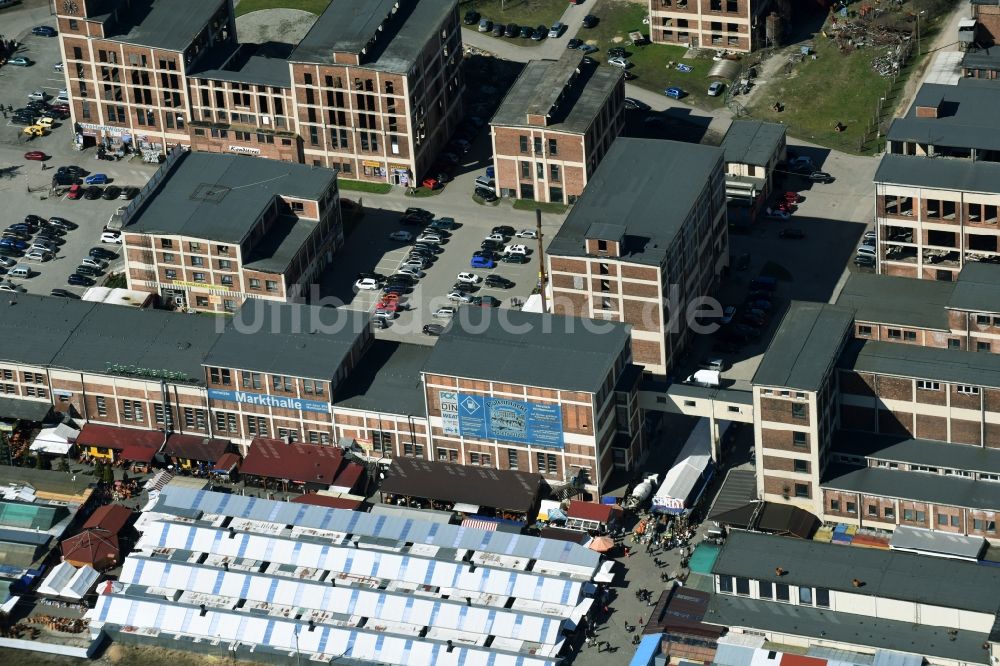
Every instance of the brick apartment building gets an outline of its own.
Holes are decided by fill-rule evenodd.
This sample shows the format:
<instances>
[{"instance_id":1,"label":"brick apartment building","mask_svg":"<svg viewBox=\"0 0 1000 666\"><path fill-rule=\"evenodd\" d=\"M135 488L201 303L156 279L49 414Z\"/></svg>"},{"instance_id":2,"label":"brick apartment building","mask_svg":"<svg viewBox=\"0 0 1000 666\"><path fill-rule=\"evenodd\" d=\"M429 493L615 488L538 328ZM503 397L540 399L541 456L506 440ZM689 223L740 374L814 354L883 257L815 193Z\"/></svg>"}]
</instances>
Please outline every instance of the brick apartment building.
<instances>
[{"instance_id":1,"label":"brick apartment building","mask_svg":"<svg viewBox=\"0 0 1000 666\"><path fill-rule=\"evenodd\" d=\"M771 0L649 0L650 40L655 43L678 44L696 48L714 48L745 52L759 48L764 36L764 18L771 5Z\"/></svg>"},{"instance_id":2,"label":"brick apartment building","mask_svg":"<svg viewBox=\"0 0 1000 666\"><path fill-rule=\"evenodd\" d=\"M1000 49L997 44L1000 39L1000 4L991 0L969 0L975 24L971 43L966 45L962 61L963 76L972 78L993 79L1000 78Z\"/></svg>"},{"instance_id":3,"label":"brick apartment building","mask_svg":"<svg viewBox=\"0 0 1000 666\"><path fill-rule=\"evenodd\" d=\"M875 176L877 229L878 233L878 271L883 274L926 279L954 280L964 266L978 261L1000 262L1000 232L997 213L1000 202L1000 142L997 136L997 120L991 109L1000 104L1000 88L988 81L964 79L956 86L923 84L907 116L894 121L887 136L887 148Z\"/></svg>"},{"instance_id":4,"label":"brick apartment building","mask_svg":"<svg viewBox=\"0 0 1000 666\"><path fill-rule=\"evenodd\" d=\"M346 177L403 184L428 170L462 116L461 37L455 0L368 0L360 5L349 0L333 0L300 43L288 53L273 45L238 44L231 2L206 3L194 0L152 0L146 4L129 0L83 0L58 3L60 38L75 121L83 141L98 141L162 151L179 144L201 151L236 153L338 168Z\"/></svg>"},{"instance_id":5,"label":"brick apartment building","mask_svg":"<svg viewBox=\"0 0 1000 666\"><path fill-rule=\"evenodd\" d=\"M335 170L258 159L237 155L216 155L182 151L161 167L154 186L124 219L123 240L128 288L156 294L179 307L204 311L233 312L248 298L288 301L304 296L344 241Z\"/></svg>"},{"instance_id":6,"label":"brick apartment building","mask_svg":"<svg viewBox=\"0 0 1000 666\"><path fill-rule=\"evenodd\" d=\"M753 380L759 489L762 499L795 504L827 520L886 530L905 525L1000 540L995 521L1000 504L1000 362L994 351L1000 339L1000 267L982 264L966 266L956 283L922 282L887 276L853 275L835 305L793 303Z\"/></svg>"},{"instance_id":7,"label":"brick apartment building","mask_svg":"<svg viewBox=\"0 0 1000 666\"><path fill-rule=\"evenodd\" d=\"M624 77L617 69L584 64L582 53L570 49L557 61L539 60L529 62L507 94L491 121L493 153L497 193L503 196L547 202L574 203L582 193L589 179L615 139L624 129Z\"/></svg>"},{"instance_id":8,"label":"brick apartment building","mask_svg":"<svg viewBox=\"0 0 1000 666\"><path fill-rule=\"evenodd\" d=\"M620 138L614 142L585 191L550 244L546 256L552 295L553 313L627 323L631 326L633 361L654 375L667 375L691 334L686 312L693 299L711 294L729 258L723 151L718 148L675 142Z\"/></svg>"}]
</instances>

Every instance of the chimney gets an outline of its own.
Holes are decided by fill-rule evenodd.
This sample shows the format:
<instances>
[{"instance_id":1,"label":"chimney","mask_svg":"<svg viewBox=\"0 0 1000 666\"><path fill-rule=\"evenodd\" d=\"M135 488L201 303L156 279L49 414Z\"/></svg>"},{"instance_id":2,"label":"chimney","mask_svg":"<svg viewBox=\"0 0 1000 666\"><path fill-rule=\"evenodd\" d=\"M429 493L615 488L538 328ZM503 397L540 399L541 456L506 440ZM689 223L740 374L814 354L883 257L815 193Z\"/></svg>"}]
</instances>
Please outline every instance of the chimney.
<instances>
[{"instance_id":1,"label":"chimney","mask_svg":"<svg viewBox=\"0 0 1000 666\"><path fill-rule=\"evenodd\" d=\"M783 576L786 573L784 569L780 567L776 567L775 571L775 575L779 577Z\"/></svg>"},{"instance_id":2,"label":"chimney","mask_svg":"<svg viewBox=\"0 0 1000 666\"><path fill-rule=\"evenodd\" d=\"M852 585L857 588L863 587L864 586L864 582L859 579L855 578L852 581Z\"/></svg>"}]
</instances>

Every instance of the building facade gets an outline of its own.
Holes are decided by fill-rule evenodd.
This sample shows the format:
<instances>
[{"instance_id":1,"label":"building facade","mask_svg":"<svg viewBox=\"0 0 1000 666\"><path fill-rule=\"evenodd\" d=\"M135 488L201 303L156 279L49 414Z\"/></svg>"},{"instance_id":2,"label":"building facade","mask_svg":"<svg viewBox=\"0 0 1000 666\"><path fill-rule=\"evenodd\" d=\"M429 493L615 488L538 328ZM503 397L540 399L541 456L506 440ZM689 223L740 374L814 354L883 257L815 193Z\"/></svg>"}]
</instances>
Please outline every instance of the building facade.
<instances>
[{"instance_id":1,"label":"building facade","mask_svg":"<svg viewBox=\"0 0 1000 666\"><path fill-rule=\"evenodd\" d=\"M771 0L649 0L650 40L655 43L677 44L694 48L712 48L746 52L761 47L764 34L764 17L771 4Z\"/></svg>"},{"instance_id":2,"label":"building facade","mask_svg":"<svg viewBox=\"0 0 1000 666\"><path fill-rule=\"evenodd\" d=\"M665 376L673 366L676 355L685 347L691 334L692 310L700 296L710 296L729 257L723 156L721 149L667 141L617 139L585 191L548 247L546 256L553 313L625 323L631 325L633 359L648 373Z\"/></svg>"},{"instance_id":3,"label":"building facade","mask_svg":"<svg viewBox=\"0 0 1000 666\"><path fill-rule=\"evenodd\" d=\"M82 0L56 3L73 120L83 143L97 141L161 153L176 144L202 151L242 154L340 169L344 177L409 185L429 169L462 117L461 36L455 0L367 1L361 7L347 0L334 0L290 54L270 47L238 44L232 3L171 2L157 0L142 8L127 0Z\"/></svg>"},{"instance_id":4,"label":"building facade","mask_svg":"<svg viewBox=\"0 0 1000 666\"><path fill-rule=\"evenodd\" d=\"M575 203L598 165L624 127L624 78L618 70L583 63L583 54L570 49L557 61L535 61L528 63L508 93L490 123L497 194L506 197L560 203Z\"/></svg>"},{"instance_id":5,"label":"building facade","mask_svg":"<svg viewBox=\"0 0 1000 666\"><path fill-rule=\"evenodd\" d=\"M178 308L233 313L247 298L286 301L302 298L344 242L336 174L329 169L283 164L230 154L218 155L185 152L161 168L153 187L122 221L126 276L131 289L155 294Z\"/></svg>"}]
</instances>

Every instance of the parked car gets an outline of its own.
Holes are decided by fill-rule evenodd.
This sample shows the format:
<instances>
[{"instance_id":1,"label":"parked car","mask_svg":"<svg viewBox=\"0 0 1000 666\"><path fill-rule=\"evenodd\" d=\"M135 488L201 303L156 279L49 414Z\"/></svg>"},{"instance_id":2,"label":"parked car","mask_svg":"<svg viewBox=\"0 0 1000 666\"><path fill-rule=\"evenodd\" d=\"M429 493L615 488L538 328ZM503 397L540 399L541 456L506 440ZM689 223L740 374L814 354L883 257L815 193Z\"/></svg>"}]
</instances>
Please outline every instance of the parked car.
<instances>
[{"instance_id":1,"label":"parked car","mask_svg":"<svg viewBox=\"0 0 1000 666\"><path fill-rule=\"evenodd\" d=\"M528 249L526 245L520 244L512 244L504 248L503 253L506 254L518 254L525 255L528 253Z\"/></svg>"},{"instance_id":2,"label":"parked car","mask_svg":"<svg viewBox=\"0 0 1000 666\"><path fill-rule=\"evenodd\" d=\"M669 87L664 90L664 94L669 97L675 99L679 99L683 98L686 94L681 88L677 87Z\"/></svg>"},{"instance_id":3,"label":"parked car","mask_svg":"<svg viewBox=\"0 0 1000 666\"><path fill-rule=\"evenodd\" d=\"M29 244L27 241L11 238L0 238L0 247L6 247L23 252L29 248Z\"/></svg>"},{"instance_id":4,"label":"parked car","mask_svg":"<svg viewBox=\"0 0 1000 666\"><path fill-rule=\"evenodd\" d=\"M494 179L485 175L481 175L476 177L474 184L477 189L481 188L490 190L491 192L495 192L495 183Z\"/></svg>"},{"instance_id":5,"label":"parked car","mask_svg":"<svg viewBox=\"0 0 1000 666\"><path fill-rule=\"evenodd\" d=\"M724 88L724 83L719 81L715 81L710 84L706 93L710 96L718 96L723 92Z\"/></svg>"},{"instance_id":6,"label":"parked car","mask_svg":"<svg viewBox=\"0 0 1000 666\"><path fill-rule=\"evenodd\" d=\"M401 231L396 231L389 234L389 239L397 241L408 242L413 239L413 235L409 232L404 231L400 230Z\"/></svg>"},{"instance_id":7,"label":"parked car","mask_svg":"<svg viewBox=\"0 0 1000 666\"><path fill-rule=\"evenodd\" d=\"M107 175L103 173L96 173L88 175L84 179L84 185L103 185L108 183L109 179Z\"/></svg>"},{"instance_id":8,"label":"parked car","mask_svg":"<svg viewBox=\"0 0 1000 666\"><path fill-rule=\"evenodd\" d=\"M68 276L67 281L68 284L74 286L91 286L95 284L95 280L89 277L81 275L77 273L73 273Z\"/></svg>"},{"instance_id":9,"label":"parked car","mask_svg":"<svg viewBox=\"0 0 1000 666\"><path fill-rule=\"evenodd\" d=\"M483 278L475 273L469 272L462 272L457 274L457 281L461 283L473 284L474 285L482 282Z\"/></svg>"},{"instance_id":10,"label":"parked car","mask_svg":"<svg viewBox=\"0 0 1000 666\"><path fill-rule=\"evenodd\" d=\"M528 39L533 36L534 30L529 26L520 26L518 36L523 39Z\"/></svg>"},{"instance_id":11,"label":"parked car","mask_svg":"<svg viewBox=\"0 0 1000 666\"><path fill-rule=\"evenodd\" d=\"M48 159L48 155L41 151L29 151L24 154L24 158L31 161L44 161Z\"/></svg>"},{"instance_id":12,"label":"parked car","mask_svg":"<svg viewBox=\"0 0 1000 666\"><path fill-rule=\"evenodd\" d=\"M115 259L119 256L114 252L103 247L94 247L89 250L88 255L94 258L110 261Z\"/></svg>"},{"instance_id":13,"label":"parked car","mask_svg":"<svg viewBox=\"0 0 1000 666\"><path fill-rule=\"evenodd\" d=\"M447 240L447 236L437 232L424 231L417 239L417 243L426 243L439 244L444 242Z\"/></svg>"},{"instance_id":14,"label":"parked car","mask_svg":"<svg viewBox=\"0 0 1000 666\"><path fill-rule=\"evenodd\" d=\"M400 274L409 275L415 278L421 278L425 276L425 273L419 268L414 266L410 266L404 265L397 270L396 274Z\"/></svg>"},{"instance_id":15,"label":"parked car","mask_svg":"<svg viewBox=\"0 0 1000 666\"><path fill-rule=\"evenodd\" d=\"M119 196L119 199L124 200L130 200L136 197L139 193L139 188L132 186L127 186L122 188L121 193Z\"/></svg>"},{"instance_id":16,"label":"parked car","mask_svg":"<svg viewBox=\"0 0 1000 666\"><path fill-rule=\"evenodd\" d=\"M868 255L862 255L858 254L860 255L855 256L853 261L857 266L862 267L874 267L876 263L875 257Z\"/></svg>"},{"instance_id":17,"label":"parked car","mask_svg":"<svg viewBox=\"0 0 1000 666\"><path fill-rule=\"evenodd\" d=\"M595 46L589 44L583 43L577 48L585 54L596 53L599 49ZM584 58L584 63L591 64L594 62L592 59Z\"/></svg>"},{"instance_id":18,"label":"parked car","mask_svg":"<svg viewBox=\"0 0 1000 666\"><path fill-rule=\"evenodd\" d=\"M472 268L481 268L490 269L495 268L496 264L494 260L491 258L483 256L476 256L474 255L469 263Z\"/></svg>"},{"instance_id":19,"label":"parked car","mask_svg":"<svg viewBox=\"0 0 1000 666\"><path fill-rule=\"evenodd\" d=\"M490 203L497 201L497 196L493 190L481 187L477 187L475 190L474 195L485 202Z\"/></svg>"},{"instance_id":20,"label":"parked car","mask_svg":"<svg viewBox=\"0 0 1000 666\"><path fill-rule=\"evenodd\" d=\"M571 38L567 43L567 49L578 49L583 43L581 39L575 38Z\"/></svg>"},{"instance_id":21,"label":"parked car","mask_svg":"<svg viewBox=\"0 0 1000 666\"><path fill-rule=\"evenodd\" d=\"M113 185L108 185L105 189L102 195L102 199L107 200L114 200L118 199L121 192L121 188Z\"/></svg>"},{"instance_id":22,"label":"parked car","mask_svg":"<svg viewBox=\"0 0 1000 666\"><path fill-rule=\"evenodd\" d=\"M466 303L470 302L473 297L466 293L462 292L456 290L449 293L447 296L448 299L454 301L461 303Z\"/></svg>"},{"instance_id":23,"label":"parked car","mask_svg":"<svg viewBox=\"0 0 1000 666\"><path fill-rule=\"evenodd\" d=\"M61 217L51 217L47 222L48 226L56 227L65 231L74 230L78 228L77 224L69 221Z\"/></svg>"},{"instance_id":24,"label":"parked car","mask_svg":"<svg viewBox=\"0 0 1000 666\"><path fill-rule=\"evenodd\" d=\"M98 259L91 257L87 257L81 260L81 265L91 267L100 270L105 270L107 267L107 263Z\"/></svg>"},{"instance_id":25,"label":"parked car","mask_svg":"<svg viewBox=\"0 0 1000 666\"><path fill-rule=\"evenodd\" d=\"M607 50L608 57L616 57L625 58L627 57L627 53L624 47L616 46L617 47L612 47Z\"/></svg>"},{"instance_id":26,"label":"parked car","mask_svg":"<svg viewBox=\"0 0 1000 666\"><path fill-rule=\"evenodd\" d=\"M828 173L820 171L814 171L808 175L808 179L812 182L826 184L834 182L835 178Z\"/></svg>"},{"instance_id":27,"label":"parked car","mask_svg":"<svg viewBox=\"0 0 1000 666\"><path fill-rule=\"evenodd\" d=\"M25 253L24 258L29 260L43 262L48 261L54 254L43 249L31 249Z\"/></svg>"},{"instance_id":28,"label":"parked car","mask_svg":"<svg viewBox=\"0 0 1000 666\"><path fill-rule=\"evenodd\" d=\"M542 41L548 36L550 31L543 25L538 25L534 30L531 35L531 39L534 41Z\"/></svg>"},{"instance_id":29,"label":"parked car","mask_svg":"<svg viewBox=\"0 0 1000 666\"><path fill-rule=\"evenodd\" d=\"M582 23L582 27L588 29L594 28L599 23L599 19L596 16L588 14L583 18Z\"/></svg>"},{"instance_id":30,"label":"parked car","mask_svg":"<svg viewBox=\"0 0 1000 666\"><path fill-rule=\"evenodd\" d=\"M100 242L104 243L115 244L122 244L121 234L118 232L110 231L106 231L101 234Z\"/></svg>"},{"instance_id":31,"label":"parked car","mask_svg":"<svg viewBox=\"0 0 1000 666\"><path fill-rule=\"evenodd\" d=\"M446 230L452 230L457 227L457 225L454 219L449 217L443 217L433 220L428 226L428 228Z\"/></svg>"},{"instance_id":32,"label":"parked car","mask_svg":"<svg viewBox=\"0 0 1000 666\"><path fill-rule=\"evenodd\" d=\"M514 282L500 275L491 274L485 278L484 283L486 287L508 289L515 286Z\"/></svg>"},{"instance_id":33,"label":"parked car","mask_svg":"<svg viewBox=\"0 0 1000 666\"><path fill-rule=\"evenodd\" d=\"M455 315L457 311L455 307L449 306L444 306L436 309L432 314L433 317L438 318L451 318Z\"/></svg>"},{"instance_id":34,"label":"parked car","mask_svg":"<svg viewBox=\"0 0 1000 666\"><path fill-rule=\"evenodd\" d=\"M0 291L16 293L23 293L27 290L22 286L18 284L7 281L2 281L4 282L0 282Z\"/></svg>"},{"instance_id":35,"label":"parked car","mask_svg":"<svg viewBox=\"0 0 1000 666\"><path fill-rule=\"evenodd\" d=\"M651 107L646 103L631 97L626 97L624 100L624 105L626 109L629 109L645 111L649 111Z\"/></svg>"},{"instance_id":36,"label":"parked car","mask_svg":"<svg viewBox=\"0 0 1000 666\"><path fill-rule=\"evenodd\" d=\"M504 29L504 36L508 38L512 38L517 37L520 33L520 26L515 23L508 23Z\"/></svg>"},{"instance_id":37,"label":"parked car","mask_svg":"<svg viewBox=\"0 0 1000 666\"><path fill-rule=\"evenodd\" d=\"M76 268L75 273L81 275L92 277L96 277L100 275L101 271L93 267L84 265L81 265Z\"/></svg>"},{"instance_id":38,"label":"parked car","mask_svg":"<svg viewBox=\"0 0 1000 666\"><path fill-rule=\"evenodd\" d=\"M463 20L464 25L474 25L480 21L480 13L474 10L470 10L465 13Z\"/></svg>"},{"instance_id":39,"label":"parked car","mask_svg":"<svg viewBox=\"0 0 1000 666\"><path fill-rule=\"evenodd\" d=\"M50 26L41 25L36 27L32 28L31 33L37 36L51 37L55 37L57 33L56 29Z\"/></svg>"},{"instance_id":40,"label":"parked car","mask_svg":"<svg viewBox=\"0 0 1000 666\"><path fill-rule=\"evenodd\" d=\"M433 324L427 324L422 327L423 334L433 336L438 336L442 334L445 330L445 326L441 324Z\"/></svg>"},{"instance_id":41,"label":"parked car","mask_svg":"<svg viewBox=\"0 0 1000 666\"><path fill-rule=\"evenodd\" d=\"M497 22L493 27L491 34L495 37L503 37L505 34L505 28L504 24Z\"/></svg>"},{"instance_id":42,"label":"parked car","mask_svg":"<svg viewBox=\"0 0 1000 666\"><path fill-rule=\"evenodd\" d=\"M485 307L498 307L502 304L500 300L490 295L485 295L483 296L474 296L470 301L470 305Z\"/></svg>"},{"instance_id":43,"label":"parked car","mask_svg":"<svg viewBox=\"0 0 1000 666\"><path fill-rule=\"evenodd\" d=\"M78 184L73 184L70 188L66 195L67 199L76 200L82 198L83 194L83 188Z\"/></svg>"},{"instance_id":44,"label":"parked car","mask_svg":"<svg viewBox=\"0 0 1000 666\"><path fill-rule=\"evenodd\" d=\"M20 56L9 59L7 62L8 65L24 67L32 66L35 63L29 58Z\"/></svg>"},{"instance_id":45,"label":"parked car","mask_svg":"<svg viewBox=\"0 0 1000 666\"><path fill-rule=\"evenodd\" d=\"M786 239L801 239L805 238L805 234L801 229L795 228L787 228L782 230L778 233L779 238Z\"/></svg>"},{"instance_id":46,"label":"parked car","mask_svg":"<svg viewBox=\"0 0 1000 666\"><path fill-rule=\"evenodd\" d=\"M623 69L627 69L631 65L630 61L624 58L618 57L610 57L607 62L609 65Z\"/></svg>"},{"instance_id":47,"label":"parked car","mask_svg":"<svg viewBox=\"0 0 1000 666\"><path fill-rule=\"evenodd\" d=\"M50 292L50 296L57 297L75 299L79 300L80 296L72 292L65 289L59 288L53 288Z\"/></svg>"},{"instance_id":48,"label":"parked car","mask_svg":"<svg viewBox=\"0 0 1000 666\"><path fill-rule=\"evenodd\" d=\"M548 32L548 38L557 38L561 36L566 27L564 23L556 21L551 27Z\"/></svg>"},{"instance_id":49,"label":"parked car","mask_svg":"<svg viewBox=\"0 0 1000 666\"><path fill-rule=\"evenodd\" d=\"M530 261L527 255L516 253L510 253L512 254L507 254L502 257L501 261L505 263L520 264L525 264Z\"/></svg>"},{"instance_id":50,"label":"parked car","mask_svg":"<svg viewBox=\"0 0 1000 666\"><path fill-rule=\"evenodd\" d=\"M491 20L486 18L482 18L479 22L478 29L479 32L490 32L494 29L494 25Z\"/></svg>"},{"instance_id":51,"label":"parked car","mask_svg":"<svg viewBox=\"0 0 1000 666\"><path fill-rule=\"evenodd\" d=\"M523 229L516 232L515 237L522 239L537 239L537 231L533 229Z\"/></svg>"},{"instance_id":52,"label":"parked car","mask_svg":"<svg viewBox=\"0 0 1000 666\"><path fill-rule=\"evenodd\" d=\"M93 200L100 199L103 194L103 189L99 186L93 185L88 187L84 191L84 198L88 200Z\"/></svg>"},{"instance_id":53,"label":"parked car","mask_svg":"<svg viewBox=\"0 0 1000 666\"><path fill-rule=\"evenodd\" d=\"M443 186L441 182L437 178L431 177L427 177L422 180L421 183L423 186L429 190L435 190L439 189Z\"/></svg>"}]
</instances>

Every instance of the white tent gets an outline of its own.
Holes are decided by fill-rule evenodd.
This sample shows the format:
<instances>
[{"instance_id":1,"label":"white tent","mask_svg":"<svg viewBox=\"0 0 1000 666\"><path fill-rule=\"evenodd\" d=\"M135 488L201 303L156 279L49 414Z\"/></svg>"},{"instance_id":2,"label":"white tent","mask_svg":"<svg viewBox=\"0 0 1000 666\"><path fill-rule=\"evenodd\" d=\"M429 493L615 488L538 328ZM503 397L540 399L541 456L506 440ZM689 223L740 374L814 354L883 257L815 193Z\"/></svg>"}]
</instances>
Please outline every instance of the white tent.
<instances>
[{"instance_id":1,"label":"white tent","mask_svg":"<svg viewBox=\"0 0 1000 666\"><path fill-rule=\"evenodd\" d=\"M81 599L96 582L99 576L98 572L90 566L85 566L78 569L67 562L62 562L52 570L39 587L38 592L43 595L77 599Z\"/></svg>"},{"instance_id":2,"label":"white tent","mask_svg":"<svg viewBox=\"0 0 1000 666\"><path fill-rule=\"evenodd\" d=\"M42 429L31 445L30 450L45 453L57 455L66 455L75 443L80 431L66 424L60 424L54 427Z\"/></svg>"}]
</instances>

